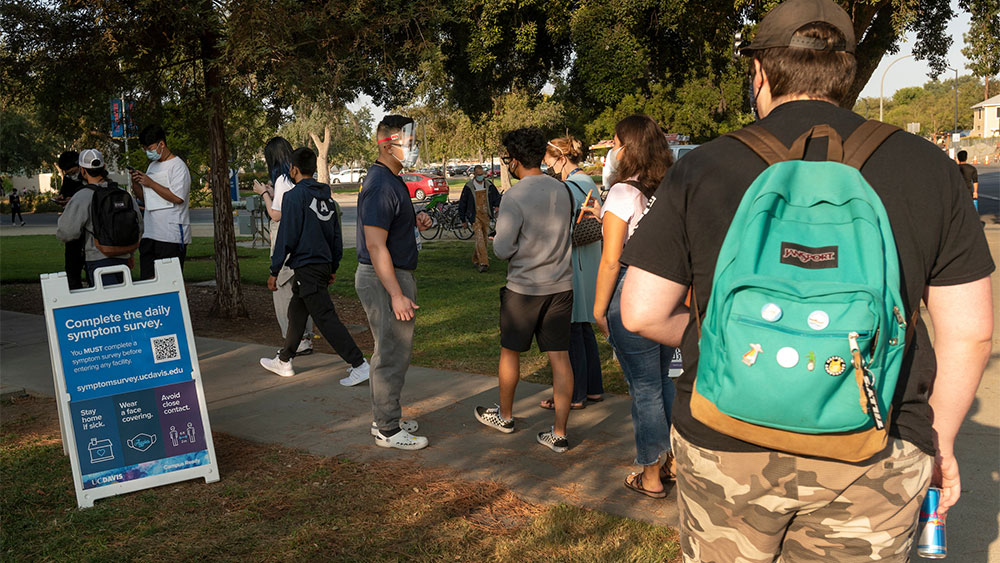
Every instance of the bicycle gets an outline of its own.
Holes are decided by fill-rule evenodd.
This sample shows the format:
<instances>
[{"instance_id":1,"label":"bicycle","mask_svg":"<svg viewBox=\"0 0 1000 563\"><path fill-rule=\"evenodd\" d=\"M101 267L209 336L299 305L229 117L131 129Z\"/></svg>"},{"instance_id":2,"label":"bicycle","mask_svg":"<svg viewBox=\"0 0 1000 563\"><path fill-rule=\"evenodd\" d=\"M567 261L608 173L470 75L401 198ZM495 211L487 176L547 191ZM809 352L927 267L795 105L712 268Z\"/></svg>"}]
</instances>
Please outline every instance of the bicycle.
<instances>
[{"instance_id":1,"label":"bicycle","mask_svg":"<svg viewBox=\"0 0 1000 563\"><path fill-rule=\"evenodd\" d=\"M440 194L431 198L422 209L434 221L431 227L420 232L420 236L426 240L432 240L440 235L442 230L445 229L452 233L460 240L466 240L472 237L473 233L471 226L467 225L463 227L463 223L458 214L458 202L447 202L445 194Z\"/></svg>"},{"instance_id":2,"label":"bicycle","mask_svg":"<svg viewBox=\"0 0 1000 563\"><path fill-rule=\"evenodd\" d=\"M419 231L420 236L426 240L432 240L440 234L444 218L442 208L447 205L447 196L444 194L437 194L429 199L424 205L421 210L429 215L433 221L432 226L425 230Z\"/></svg>"}]
</instances>

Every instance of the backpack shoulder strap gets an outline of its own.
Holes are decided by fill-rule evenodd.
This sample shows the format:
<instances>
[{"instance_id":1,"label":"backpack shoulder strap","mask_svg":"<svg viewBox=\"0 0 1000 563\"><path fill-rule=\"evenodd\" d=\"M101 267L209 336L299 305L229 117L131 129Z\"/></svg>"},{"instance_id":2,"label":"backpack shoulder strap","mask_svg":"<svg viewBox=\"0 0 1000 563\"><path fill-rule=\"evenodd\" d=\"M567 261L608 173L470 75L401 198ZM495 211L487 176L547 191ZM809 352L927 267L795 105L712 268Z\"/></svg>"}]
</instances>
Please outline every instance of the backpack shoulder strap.
<instances>
[{"instance_id":1,"label":"backpack shoulder strap","mask_svg":"<svg viewBox=\"0 0 1000 563\"><path fill-rule=\"evenodd\" d=\"M773 164L791 159L789 149L776 137L764 128L757 125L751 125L742 129L726 133L725 136L731 137L740 141L766 162L769 166Z\"/></svg>"},{"instance_id":2,"label":"backpack shoulder strap","mask_svg":"<svg viewBox=\"0 0 1000 563\"><path fill-rule=\"evenodd\" d=\"M844 142L844 150L843 163L859 169L863 166L868 159L889 136L900 130L898 127L875 120L868 120L856 129Z\"/></svg>"}]
</instances>

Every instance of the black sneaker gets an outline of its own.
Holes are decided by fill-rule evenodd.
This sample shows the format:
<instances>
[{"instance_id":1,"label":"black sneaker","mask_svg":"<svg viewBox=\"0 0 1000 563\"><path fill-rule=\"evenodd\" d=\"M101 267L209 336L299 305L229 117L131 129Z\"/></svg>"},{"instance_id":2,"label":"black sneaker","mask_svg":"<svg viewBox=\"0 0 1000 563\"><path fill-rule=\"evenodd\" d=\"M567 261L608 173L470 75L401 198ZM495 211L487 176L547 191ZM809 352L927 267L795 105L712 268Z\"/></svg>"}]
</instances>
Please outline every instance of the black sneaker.
<instances>
[{"instance_id":1,"label":"black sneaker","mask_svg":"<svg viewBox=\"0 0 1000 563\"><path fill-rule=\"evenodd\" d=\"M569 447L568 440L565 436L559 436L554 434L554 429L550 430L550 431L538 433L536 438L539 443L558 453L562 453L568 450Z\"/></svg>"},{"instance_id":2,"label":"black sneaker","mask_svg":"<svg viewBox=\"0 0 1000 563\"><path fill-rule=\"evenodd\" d=\"M481 423L505 433L512 433L514 430L514 419L504 419L499 413L499 405L490 408L479 406L475 407L475 416Z\"/></svg>"}]
</instances>

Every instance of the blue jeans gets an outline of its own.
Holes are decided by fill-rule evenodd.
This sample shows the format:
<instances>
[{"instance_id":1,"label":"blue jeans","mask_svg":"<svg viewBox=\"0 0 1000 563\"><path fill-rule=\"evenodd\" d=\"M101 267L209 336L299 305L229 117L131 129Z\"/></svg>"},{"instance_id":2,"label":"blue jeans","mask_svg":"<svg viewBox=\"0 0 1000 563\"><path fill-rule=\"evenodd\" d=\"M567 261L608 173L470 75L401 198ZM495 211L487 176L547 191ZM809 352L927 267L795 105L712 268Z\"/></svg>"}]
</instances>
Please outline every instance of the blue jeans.
<instances>
[{"instance_id":1,"label":"blue jeans","mask_svg":"<svg viewBox=\"0 0 1000 563\"><path fill-rule=\"evenodd\" d=\"M96 285L94 271L99 268L116 265L128 265L128 259L118 258L105 258L95 261L86 261L85 265L88 279L92 286ZM123 273L102 274L102 282L105 286L124 283Z\"/></svg>"},{"instance_id":2,"label":"blue jeans","mask_svg":"<svg viewBox=\"0 0 1000 563\"><path fill-rule=\"evenodd\" d=\"M673 356L674 349L645 338L625 329L621 319L621 291L626 268L622 267L607 315L610 334L609 340L614 348L629 387L629 392L632 398L632 415L637 453L634 464L646 466L656 463L661 453L670 451L669 440L672 404L675 394L674 383L668 375L670 362Z\"/></svg>"}]
</instances>

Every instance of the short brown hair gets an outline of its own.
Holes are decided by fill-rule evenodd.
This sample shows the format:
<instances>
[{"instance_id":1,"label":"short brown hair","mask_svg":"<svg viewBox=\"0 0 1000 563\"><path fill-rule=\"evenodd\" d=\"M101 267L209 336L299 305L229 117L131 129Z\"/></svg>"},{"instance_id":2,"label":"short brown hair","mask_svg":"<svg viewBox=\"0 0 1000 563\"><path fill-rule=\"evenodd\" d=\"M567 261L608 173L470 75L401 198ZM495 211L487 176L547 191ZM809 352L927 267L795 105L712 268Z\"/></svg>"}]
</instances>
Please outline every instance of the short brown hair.
<instances>
[{"instance_id":1,"label":"short brown hair","mask_svg":"<svg viewBox=\"0 0 1000 563\"><path fill-rule=\"evenodd\" d=\"M854 55L845 51L782 47L774 47L755 52L754 59L760 61L761 66L769 81L772 99L790 95L804 95L831 100L839 105L843 103L854 80L857 63ZM802 27L793 35L825 40L831 47L845 41L844 36L832 25L822 22L815 22Z\"/></svg>"},{"instance_id":2,"label":"short brown hair","mask_svg":"<svg viewBox=\"0 0 1000 563\"><path fill-rule=\"evenodd\" d=\"M548 142L546 153L547 155L555 158L566 157L571 163L576 164L580 163L585 157L583 143L572 136L568 135L566 136L553 139Z\"/></svg>"}]
</instances>

